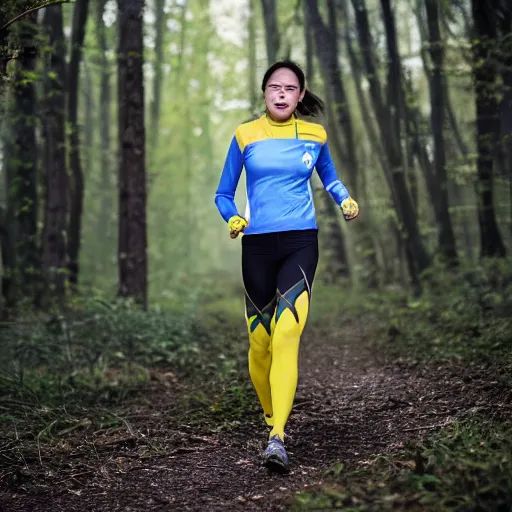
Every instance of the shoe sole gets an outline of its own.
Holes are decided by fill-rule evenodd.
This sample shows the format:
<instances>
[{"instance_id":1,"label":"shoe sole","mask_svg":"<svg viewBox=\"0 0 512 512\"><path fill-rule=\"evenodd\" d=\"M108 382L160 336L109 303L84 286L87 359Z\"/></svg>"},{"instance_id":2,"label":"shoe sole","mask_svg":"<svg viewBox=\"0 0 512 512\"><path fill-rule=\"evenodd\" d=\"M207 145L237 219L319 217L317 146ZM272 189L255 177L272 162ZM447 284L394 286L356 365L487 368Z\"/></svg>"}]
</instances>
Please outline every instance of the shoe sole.
<instances>
[{"instance_id":1,"label":"shoe sole","mask_svg":"<svg viewBox=\"0 0 512 512\"><path fill-rule=\"evenodd\" d=\"M278 457L273 456L269 456L264 462L263 465L268 469L275 472L282 473L288 473L289 469L288 465L284 464L283 463Z\"/></svg>"}]
</instances>

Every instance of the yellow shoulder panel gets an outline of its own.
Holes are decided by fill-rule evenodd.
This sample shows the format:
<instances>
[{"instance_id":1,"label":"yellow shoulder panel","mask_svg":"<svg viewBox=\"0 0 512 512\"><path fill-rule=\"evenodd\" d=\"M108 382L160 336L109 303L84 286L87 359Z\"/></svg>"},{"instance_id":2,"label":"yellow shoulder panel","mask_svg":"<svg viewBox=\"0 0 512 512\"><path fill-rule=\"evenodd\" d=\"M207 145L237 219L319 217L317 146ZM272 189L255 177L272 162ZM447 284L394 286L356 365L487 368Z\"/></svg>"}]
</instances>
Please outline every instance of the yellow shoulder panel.
<instances>
[{"instance_id":1,"label":"yellow shoulder panel","mask_svg":"<svg viewBox=\"0 0 512 512\"><path fill-rule=\"evenodd\" d=\"M306 121L299 119L298 124L299 138L319 142L323 145L327 140L327 135L326 131L323 126L319 124Z\"/></svg>"},{"instance_id":2,"label":"yellow shoulder panel","mask_svg":"<svg viewBox=\"0 0 512 512\"><path fill-rule=\"evenodd\" d=\"M266 124L263 122L261 117L256 120L241 124L236 128L235 135L241 152L243 152L245 147L252 143L270 138L270 135L266 129Z\"/></svg>"}]
</instances>

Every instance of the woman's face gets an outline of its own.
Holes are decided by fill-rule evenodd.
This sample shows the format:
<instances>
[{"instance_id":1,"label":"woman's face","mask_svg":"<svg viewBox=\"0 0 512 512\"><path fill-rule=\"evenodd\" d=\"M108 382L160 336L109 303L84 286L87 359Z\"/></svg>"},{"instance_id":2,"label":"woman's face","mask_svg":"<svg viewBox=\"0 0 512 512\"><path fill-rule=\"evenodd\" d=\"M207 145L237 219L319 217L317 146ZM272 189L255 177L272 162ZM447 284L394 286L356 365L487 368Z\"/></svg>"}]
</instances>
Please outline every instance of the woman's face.
<instances>
[{"instance_id":1,"label":"woman's face","mask_svg":"<svg viewBox=\"0 0 512 512\"><path fill-rule=\"evenodd\" d=\"M268 80L265 88L264 95L266 106L269 113L273 119L280 122L285 121L291 117L295 110L298 103L304 96L305 90L301 92L298 78L294 72L287 68L280 68L272 73Z\"/></svg>"}]
</instances>

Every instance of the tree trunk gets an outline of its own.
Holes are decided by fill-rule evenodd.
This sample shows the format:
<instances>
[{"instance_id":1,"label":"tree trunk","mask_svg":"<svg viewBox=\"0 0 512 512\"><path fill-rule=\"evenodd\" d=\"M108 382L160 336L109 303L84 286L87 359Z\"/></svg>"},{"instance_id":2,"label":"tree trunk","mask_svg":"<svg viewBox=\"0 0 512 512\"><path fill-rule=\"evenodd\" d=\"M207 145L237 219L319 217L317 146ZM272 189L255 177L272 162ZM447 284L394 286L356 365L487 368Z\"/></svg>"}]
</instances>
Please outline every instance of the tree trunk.
<instances>
[{"instance_id":1,"label":"tree trunk","mask_svg":"<svg viewBox=\"0 0 512 512\"><path fill-rule=\"evenodd\" d=\"M347 175L347 182L351 187L355 197L357 197L357 166L352 122L344 84L341 78L341 71L338 62L338 49L335 26L327 27L321 18L316 0L306 0L306 7L314 38L317 56L326 82L330 89L332 96L333 108L338 125L345 140L344 146L345 150ZM333 1L329 0L328 4L331 12L330 16L331 24L334 24Z\"/></svg>"},{"instance_id":2,"label":"tree trunk","mask_svg":"<svg viewBox=\"0 0 512 512\"><path fill-rule=\"evenodd\" d=\"M69 142L69 159L71 175L69 228L68 233L69 277L70 283L75 287L78 283L80 246L81 242L81 227L83 207L84 187L84 182L82 166L80 158L80 142L78 122L78 92L80 69L80 64L82 57L82 51L88 12L89 0L76 0L73 12L71 43L71 52L68 75L68 122L70 127Z\"/></svg>"},{"instance_id":3,"label":"tree trunk","mask_svg":"<svg viewBox=\"0 0 512 512\"><path fill-rule=\"evenodd\" d=\"M153 86L153 98L151 104L150 118L151 120L151 150L153 154L156 150L159 133L159 126L161 99L162 71L162 66L164 59L164 40L166 16L164 10L165 4L165 0L154 0L155 6L155 53L153 67L154 71Z\"/></svg>"},{"instance_id":4,"label":"tree trunk","mask_svg":"<svg viewBox=\"0 0 512 512\"><path fill-rule=\"evenodd\" d=\"M112 220L113 202L112 197L114 192L113 167L111 144L111 100L110 65L107 55L109 49L106 38L106 28L103 19L103 15L105 8L106 0L98 0L96 7L96 26L99 51L100 85L99 103L100 107L99 112L100 155L99 159L100 167L100 213L98 217L97 234L100 239L101 246L109 246L112 234ZM101 259L104 261L105 255Z\"/></svg>"},{"instance_id":5,"label":"tree trunk","mask_svg":"<svg viewBox=\"0 0 512 512\"><path fill-rule=\"evenodd\" d=\"M477 179L478 213L481 242L481 257L506 257L506 252L496 220L493 199L493 151L496 144L496 125L499 119L498 106L496 95L496 68L488 56L495 43L496 33L495 22L485 0L472 0L472 9L474 24L474 37L472 42L473 58L473 73L475 92L476 109L477 147L478 152L477 167Z\"/></svg>"},{"instance_id":6,"label":"tree trunk","mask_svg":"<svg viewBox=\"0 0 512 512\"><path fill-rule=\"evenodd\" d=\"M462 157L466 160L469 153L469 150L460 132L460 131L449 95L449 86L447 78L444 74L442 80L443 93L444 97L443 99L450 129L457 147ZM431 75L427 60L427 46L429 37L428 34L427 23L422 4L423 0L417 0L415 10L421 41L422 41L421 54L424 70L427 77L429 80Z\"/></svg>"},{"instance_id":7,"label":"tree trunk","mask_svg":"<svg viewBox=\"0 0 512 512\"><path fill-rule=\"evenodd\" d=\"M35 12L24 20L17 23L13 31L16 41L20 48L12 90L13 102L12 148L8 166L12 167L10 174L14 179L8 192L13 194L15 207L16 240L15 242L17 271L21 294L33 298L40 268L40 255L37 240L37 219L38 215L37 182L38 151L36 139L36 92L33 74L36 70L36 60L37 56L36 39L37 26Z\"/></svg>"},{"instance_id":8,"label":"tree trunk","mask_svg":"<svg viewBox=\"0 0 512 512\"><path fill-rule=\"evenodd\" d=\"M468 163L469 149L460 131L459 126L453 108L449 93L449 86L447 77L443 73L441 77L443 92L443 100L450 128L449 132L455 143L453 147L457 149L464 163ZM425 9L423 9L423 0L417 0L415 11L422 43L421 53L424 71L429 83L432 79L432 74L428 64L428 50L429 40ZM471 237L471 233L470 218L465 214L458 216L461 227L463 244L468 260L472 262L472 247L470 243ZM451 197L455 206L459 207L463 206L464 191L462 186L452 180L447 182L448 186L448 196ZM417 156L424 162L423 167L426 179L430 176L430 172L426 171L426 162L424 161L429 159L423 144L417 148L420 152ZM419 116L419 112L413 114Z\"/></svg>"},{"instance_id":9,"label":"tree trunk","mask_svg":"<svg viewBox=\"0 0 512 512\"><path fill-rule=\"evenodd\" d=\"M396 46L396 41L393 18L387 15L385 1L383 7L387 37L389 65L388 76L388 91L387 104L383 102L382 91L374 60L374 52L369 29L368 17L364 0L352 0L354 8L359 42L363 59L366 77L369 82L370 93L381 136L382 143L391 172L393 198L398 216L404 231L405 242L409 245L415 264L409 266L412 283L419 282L415 273L424 271L430 264L430 258L424 247L419 230L417 217L407 185L404 170L403 156L400 148L401 132L399 115L401 111L400 84L401 77Z\"/></svg>"},{"instance_id":10,"label":"tree trunk","mask_svg":"<svg viewBox=\"0 0 512 512\"><path fill-rule=\"evenodd\" d=\"M506 42L501 51L503 60L502 75L504 90L503 95L499 109L501 113L501 128L502 142L507 162L507 171L509 187L510 214L509 221L509 237L512 242L512 42L510 36L512 32L512 7L509 2L504 13L501 27L502 41L506 38Z\"/></svg>"},{"instance_id":11,"label":"tree trunk","mask_svg":"<svg viewBox=\"0 0 512 512\"><path fill-rule=\"evenodd\" d=\"M350 22L349 24L348 14L344 0L341 0L345 23L344 36L356 93L361 114L364 126L371 146L374 150L390 188L392 188L391 172L380 140L369 108L367 99L362 87L363 77L360 63L353 46L349 30Z\"/></svg>"},{"instance_id":12,"label":"tree trunk","mask_svg":"<svg viewBox=\"0 0 512 512\"><path fill-rule=\"evenodd\" d=\"M438 197L438 241L441 257L449 264L456 264L458 260L455 241L449 209L447 182L444 134L445 104L445 97L443 87L444 61L444 50L441 38L439 25L438 6L436 0L425 0L430 48L429 47L432 64L432 71L429 82L431 106L431 126L433 134L434 148L434 162L436 178L436 193Z\"/></svg>"},{"instance_id":13,"label":"tree trunk","mask_svg":"<svg viewBox=\"0 0 512 512\"><path fill-rule=\"evenodd\" d=\"M84 77L82 87L82 95L85 106L84 119L84 158L83 156L85 170L84 174L87 178L87 173L91 171L91 165L94 160L93 156L94 152L93 142L94 140L95 118L96 106L94 102L92 72L91 74L90 63L84 60Z\"/></svg>"},{"instance_id":14,"label":"tree trunk","mask_svg":"<svg viewBox=\"0 0 512 512\"><path fill-rule=\"evenodd\" d=\"M315 79L314 74L314 44L313 31L310 25L307 21L308 17L308 7L306 2L303 2L303 14L304 18L303 22L304 32L305 47L306 77L308 83L308 87L314 90L314 83Z\"/></svg>"},{"instance_id":15,"label":"tree trunk","mask_svg":"<svg viewBox=\"0 0 512 512\"><path fill-rule=\"evenodd\" d=\"M42 258L45 277L51 292L60 297L64 296L66 277L67 257L65 236L68 210L68 179L66 163L65 115L66 105L65 89L66 79L66 56L65 39L63 31L63 23L62 6L48 6L44 12L44 25L49 37L49 44L51 50L47 76L45 77L43 130L45 147L45 214L42 238Z\"/></svg>"},{"instance_id":16,"label":"tree trunk","mask_svg":"<svg viewBox=\"0 0 512 512\"><path fill-rule=\"evenodd\" d=\"M257 107L257 93L256 70L256 43L255 20L254 6L255 0L249 0L249 8L247 24L248 36L248 63L249 67L248 72L249 90L250 114L251 118L256 117Z\"/></svg>"},{"instance_id":17,"label":"tree trunk","mask_svg":"<svg viewBox=\"0 0 512 512\"><path fill-rule=\"evenodd\" d=\"M1 244L2 268L1 282L2 294L6 308L9 309L14 306L18 297L16 292L18 288L16 285L17 281L16 270L16 231L15 214L16 206L14 198L11 192L14 179L12 166L8 165L12 148L11 133L11 124L9 119L3 121L2 129L3 153L3 166L4 182L6 194L6 207L1 209Z\"/></svg>"},{"instance_id":18,"label":"tree trunk","mask_svg":"<svg viewBox=\"0 0 512 512\"><path fill-rule=\"evenodd\" d=\"M381 4L385 29L389 63L388 68L387 94L388 102L388 124L391 135L388 142L390 164L392 168L393 184L399 199L399 207L401 214L401 221L405 227L406 237L406 253L412 281L416 294L421 293L417 285L419 281L417 274L423 272L430 264L430 258L423 245L419 229L417 216L412 199L408 190L404 167L403 155L401 149L401 117L405 114L403 110L405 102L400 59L398 51L395 22L389 0L381 0Z\"/></svg>"},{"instance_id":19,"label":"tree trunk","mask_svg":"<svg viewBox=\"0 0 512 512\"><path fill-rule=\"evenodd\" d=\"M315 204L317 209L319 226L319 243L322 249L323 259L326 263L322 273L324 282L332 284L350 277L350 271L344 234L339 224L339 211L334 204L331 197L320 186L313 186ZM328 100L326 116L330 134L330 140L339 161L344 161L344 151L341 138L337 136L336 115L335 109L331 109L333 90L329 83L324 82ZM315 10L316 6L311 7L308 0L304 6L306 19L305 23L311 35L306 40L306 52L310 53L312 61L313 50L316 46L318 56L321 52L317 50L320 44L316 36L319 28L314 22L318 22L319 16L314 18L315 12L311 13L311 9ZM326 62L322 61L322 72L327 76L324 66ZM309 17L311 23L307 22Z\"/></svg>"},{"instance_id":20,"label":"tree trunk","mask_svg":"<svg viewBox=\"0 0 512 512\"><path fill-rule=\"evenodd\" d=\"M119 174L119 243L118 250L119 272L119 295L123 297L132 297L147 309L147 252L146 197L145 142L144 107L143 54L143 25L142 20L143 0L118 0L119 15L118 106L120 149Z\"/></svg>"},{"instance_id":21,"label":"tree trunk","mask_svg":"<svg viewBox=\"0 0 512 512\"><path fill-rule=\"evenodd\" d=\"M277 9L276 0L261 0L265 32L265 36L267 55L267 60L269 66L276 61L279 53L280 45L280 38L277 14Z\"/></svg>"},{"instance_id":22,"label":"tree trunk","mask_svg":"<svg viewBox=\"0 0 512 512\"><path fill-rule=\"evenodd\" d=\"M211 133L211 125L210 114L212 110L210 95L207 91L211 82L210 65L208 59L208 49L211 45L214 32L209 11L209 0L199 0L200 14L198 18L200 34L194 38L195 47L199 61L199 71L198 76L200 96L197 106L195 114L199 114L199 119L194 124L200 127L201 133L194 145L197 149L195 157L199 162L192 165L193 173L191 185L191 192L192 212L194 216L194 225L199 226L204 218L208 215L208 210L202 200L198 200L198 196L203 196L203 191L210 190L211 186L215 187L214 175L211 171L211 163L214 159L214 148ZM193 254L197 253L199 259L208 258L211 253L211 245L207 237L194 237L194 246L190 247ZM195 273L200 269L200 265L194 264Z\"/></svg>"},{"instance_id":23,"label":"tree trunk","mask_svg":"<svg viewBox=\"0 0 512 512\"><path fill-rule=\"evenodd\" d=\"M314 38L318 57L325 81L331 92L335 115L339 130L343 134L345 151L344 166L346 173L345 181L354 197L359 197L359 168L355 150L356 146L355 142L352 118L338 60L338 50L336 18L336 5L334 0L328 0L329 26L325 25L318 10L316 2L312 0L306 0L306 8ZM365 283L367 287L377 288L377 268L376 253L372 238L368 227L366 207L361 198L358 198L362 210L356 237L356 256L362 260L366 275Z\"/></svg>"},{"instance_id":24,"label":"tree trunk","mask_svg":"<svg viewBox=\"0 0 512 512\"><path fill-rule=\"evenodd\" d=\"M313 178L313 189L319 225L319 244L322 250L322 264L321 281L325 284L338 284L345 280L349 279L351 274L348 262L346 243L338 221L338 213L330 195L324 189L318 177Z\"/></svg>"}]
</instances>

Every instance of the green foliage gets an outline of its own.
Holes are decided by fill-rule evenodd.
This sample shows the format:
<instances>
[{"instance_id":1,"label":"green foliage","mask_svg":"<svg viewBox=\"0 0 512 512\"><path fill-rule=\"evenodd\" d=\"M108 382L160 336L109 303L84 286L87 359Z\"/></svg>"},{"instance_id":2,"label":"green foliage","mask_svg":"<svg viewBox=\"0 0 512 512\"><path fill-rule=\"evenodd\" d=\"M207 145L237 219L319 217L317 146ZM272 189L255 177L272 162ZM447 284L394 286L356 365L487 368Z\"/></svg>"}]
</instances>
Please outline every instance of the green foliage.
<instances>
[{"instance_id":1,"label":"green foliage","mask_svg":"<svg viewBox=\"0 0 512 512\"><path fill-rule=\"evenodd\" d=\"M217 320L201 319L200 313L184 309L164 310L156 307L145 313L131 301L120 300L109 302L96 298L78 300L68 312L43 318L27 314L17 322L5 326L1 333L3 350L0 360L1 383L0 392L36 397L37 401L53 404L60 404L76 398L89 402L122 398L133 389L149 380L148 368L164 367L180 373L183 377L197 376L200 371L216 370L237 346L231 342L229 329L221 338L221 328L215 329ZM220 344L214 343L216 335Z\"/></svg>"},{"instance_id":2,"label":"green foliage","mask_svg":"<svg viewBox=\"0 0 512 512\"><path fill-rule=\"evenodd\" d=\"M410 443L403 451L377 457L360 463L358 469L345 471L343 465L338 464L325 473L325 484L296 495L292 510L342 510L346 512L382 512L394 510L460 512L488 512L509 509L512 498L512 431L510 426L472 423L457 423L427 439L421 444Z\"/></svg>"},{"instance_id":3,"label":"green foliage","mask_svg":"<svg viewBox=\"0 0 512 512\"><path fill-rule=\"evenodd\" d=\"M421 300L414 302L406 302L403 296L388 297L378 305L374 304L374 310L385 323L384 329L379 329L377 337L391 353L406 355L411 358L430 359L440 359L453 358L487 361L493 360L512 361L512 319L510 313L512 309L512 269L510 260L484 261L481 265L450 270L435 266L428 270L424 276L425 293Z\"/></svg>"}]
</instances>

